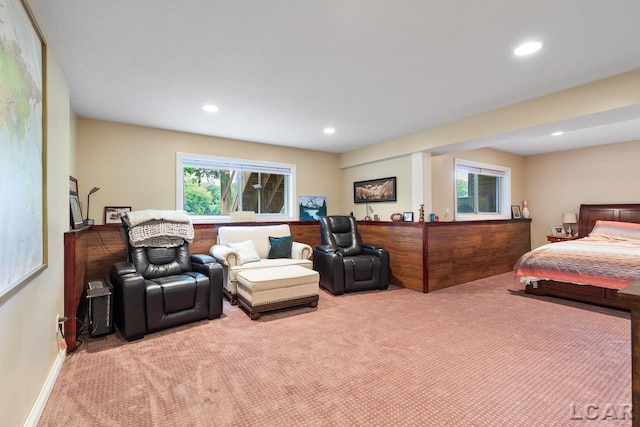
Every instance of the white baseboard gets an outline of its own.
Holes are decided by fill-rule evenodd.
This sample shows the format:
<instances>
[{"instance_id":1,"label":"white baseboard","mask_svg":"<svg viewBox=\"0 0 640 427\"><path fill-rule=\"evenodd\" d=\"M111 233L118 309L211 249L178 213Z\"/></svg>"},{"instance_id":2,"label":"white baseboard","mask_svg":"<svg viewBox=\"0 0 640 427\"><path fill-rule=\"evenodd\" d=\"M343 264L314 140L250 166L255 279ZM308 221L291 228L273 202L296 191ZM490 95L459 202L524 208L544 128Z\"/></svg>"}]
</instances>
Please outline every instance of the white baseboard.
<instances>
[{"instance_id":1,"label":"white baseboard","mask_svg":"<svg viewBox=\"0 0 640 427\"><path fill-rule=\"evenodd\" d=\"M25 419L24 427L36 427L45 407L66 357L66 349L59 351L53 366L26 420Z\"/></svg>"}]
</instances>

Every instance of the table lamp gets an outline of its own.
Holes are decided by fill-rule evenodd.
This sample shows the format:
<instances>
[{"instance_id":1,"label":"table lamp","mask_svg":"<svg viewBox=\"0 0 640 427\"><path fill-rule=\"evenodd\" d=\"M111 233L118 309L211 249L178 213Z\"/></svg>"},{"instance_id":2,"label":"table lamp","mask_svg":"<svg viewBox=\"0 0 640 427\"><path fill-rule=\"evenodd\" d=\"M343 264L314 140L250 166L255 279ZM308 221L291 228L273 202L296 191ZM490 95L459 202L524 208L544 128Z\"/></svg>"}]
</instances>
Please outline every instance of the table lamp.
<instances>
[{"instance_id":1,"label":"table lamp","mask_svg":"<svg viewBox=\"0 0 640 427\"><path fill-rule=\"evenodd\" d=\"M562 222L563 224L567 224L567 228L566 228L568 237L569 236L574 236L571 225L573 224L577 224L578 221L577 216L575 213L563 213L562 216Z\"/></svg>"},{"instance_id":2,"label":"table lamp","mask_svg":"<svg viewBox=\"0 0 640 427\"><path fill-rule=\"evenodd\" d=\"M96 187L93 187L88 194L87 199L87 210L85 222L85 225L94 225L94 221L93 219L89 219L89 209L90 197L93 193L97 192L100 188Z\"/></svg>"}]
</instances>

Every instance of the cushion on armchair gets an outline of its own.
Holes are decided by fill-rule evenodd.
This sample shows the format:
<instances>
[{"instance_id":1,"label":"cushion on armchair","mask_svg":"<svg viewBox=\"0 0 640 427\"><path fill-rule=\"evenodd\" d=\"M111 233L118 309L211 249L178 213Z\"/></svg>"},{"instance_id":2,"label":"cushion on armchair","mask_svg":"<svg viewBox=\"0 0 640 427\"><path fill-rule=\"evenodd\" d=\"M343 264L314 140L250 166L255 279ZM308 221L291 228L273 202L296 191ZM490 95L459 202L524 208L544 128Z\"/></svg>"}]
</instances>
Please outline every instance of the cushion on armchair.
<instances>
[{"instance_id":1,"label":"cushion on armchair","mask_svg":"<svg viewBox=\"0 0 640 427\"><path fill-rule=\"evenodd\" d=\"M284 258L291 258L292 249L293 241L293 236L289 236L277 237L269 236L270 249L268 256L269 259Z\"/></svg>"},{"instance_id":2,"label":"cushion on armchair","mask_svg":"<svg viewBox=\"0 0 640 427\"><path fill-rule=\"evenodd\" d=\"M227 245L238 252L240 256L240 265L247 264L247 263L260 261L260 257L254 245L253 241L249 240L244 241L236 243L231 242Z\"/></svg>"}]
</instances>

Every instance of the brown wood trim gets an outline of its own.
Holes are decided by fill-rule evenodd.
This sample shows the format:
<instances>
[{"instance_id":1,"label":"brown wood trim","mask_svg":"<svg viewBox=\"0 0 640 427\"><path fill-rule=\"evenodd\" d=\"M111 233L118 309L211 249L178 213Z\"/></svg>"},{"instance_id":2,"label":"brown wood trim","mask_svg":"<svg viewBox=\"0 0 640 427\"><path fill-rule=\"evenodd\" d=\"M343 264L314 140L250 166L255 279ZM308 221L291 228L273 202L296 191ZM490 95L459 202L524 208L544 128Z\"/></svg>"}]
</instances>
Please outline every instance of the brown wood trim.
<instances>
[{"instance_id":1,"label":"brown wood trim","mask_svg":"<svg viewBox=\"0 0 640 427\"><path fill-rule=\"evenodd\" d=\"M581 204L579 213L578 236L585 237L590 233L597 220L619 221L628 222L640 223L640 204Z\"/></svg>"},{"instance_id":2,"label":"brown wood trim","mask_svg":"<svg viewBox=\"0 0 640 427\"><path fill-rule=\"evenodd\" d=\"M422 237L422 272L428 272L428 265L429 261L428 248L427 241L428 243L428 228L423 226ZM422 293L429 293L429 275L423 273L423 286Z\"/></svg>"},{"instance_id":3,"label":"brown wood trim","mask_svg":"<svg viewBox=\"0 0 640 427\"><path fill-rule=\"evenodd\" d=\"M632 366L632 407L640 408L640 280L636 280L618 292L618 297L627 303L631 311L631 344ZM633 419L633 426L640 426L640 417L637 413Z\"/></svg>"},{"instance_id":4,"label":"brown wood trim","mask_svg":"<svg viewBox=\"0 0 640 427\"><path fill-rule=\"evenodd\" d=\"M238 305L247 310L249 315L252 320L257 320L260 316L261 313L270 311L280 309L305 305L309 305L312 307L316 307L319 300L319 295L315 295L306 297L260 305L256 306L252 306L250 302L240 295L238 294L237 298L238 300Z\"/></svg>"},{"instance_id":5,"label":"brown wood trim","mask_svg":"<svg viewBox=\"0 0 640 427\"><path fill-rule=\"evenodd\" d=\"M563 298L615 308L622 309L629 309L629 304L621 296L620 291L589 285L579 285L570 283L560 282L549 280L542 281L537 282L537 288L531 284L527 284L525 288L525 293L542 296L550 296Z\"/></svg>"},{"instance_id":6,"label":"brown wood trim","mask_svg":"<svg viewBox=\"0 0 640 427\"><path fill-rule=\"evenodd\" d=\"M64 251L64 316L68 318L64 325L65 340L67 344L67 351L72 352L76 350L77 342L77 330L78 324L76 320L78 305L80 304L84 288L86 265L86 240L92 227L85 227L80 229L70 230L64 233L63 241Z\"/></svg>"}]
</instances>

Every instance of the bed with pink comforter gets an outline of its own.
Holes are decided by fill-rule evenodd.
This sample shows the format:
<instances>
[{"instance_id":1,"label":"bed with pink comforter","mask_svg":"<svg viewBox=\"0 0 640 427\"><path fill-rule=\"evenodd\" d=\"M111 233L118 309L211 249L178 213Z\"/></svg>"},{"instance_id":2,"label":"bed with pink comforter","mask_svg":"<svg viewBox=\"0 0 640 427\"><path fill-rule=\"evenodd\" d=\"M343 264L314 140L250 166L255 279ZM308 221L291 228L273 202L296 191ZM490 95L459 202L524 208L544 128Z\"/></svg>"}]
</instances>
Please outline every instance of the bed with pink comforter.
<instances>
[{"instance_id":1,"label":"bed with pink comforter","mask_svg":"<svg viewBox=\"0 0 640 427\"><path fill-rule=\"evenodd\" d=\"M576 293L602 293L604 298L607 289L617 291L640 277L640 224L635 223L601 220L596 222L592 230L587 237L575 240L548 244L537 248L523 255L515 265L515 275L522 282L527 283L527 293L545 294L535 291L541 283L553 283L587 285L589 289L574 288Z\"/></svg>"}]
</instances>

